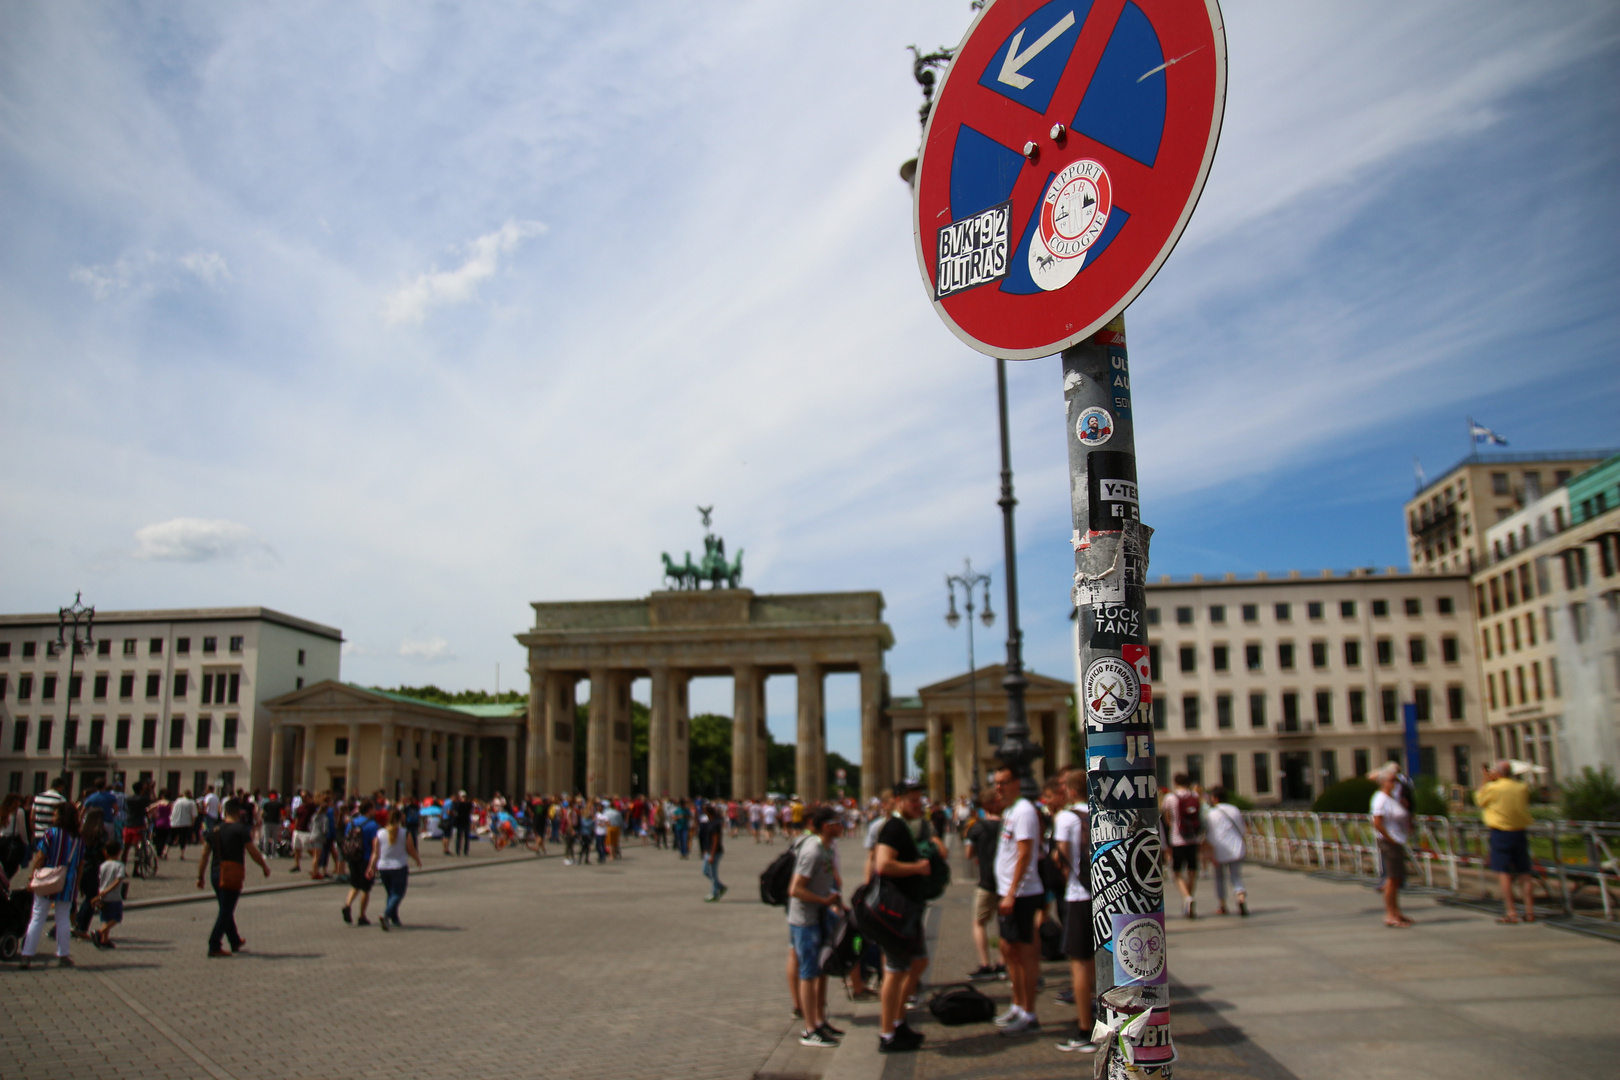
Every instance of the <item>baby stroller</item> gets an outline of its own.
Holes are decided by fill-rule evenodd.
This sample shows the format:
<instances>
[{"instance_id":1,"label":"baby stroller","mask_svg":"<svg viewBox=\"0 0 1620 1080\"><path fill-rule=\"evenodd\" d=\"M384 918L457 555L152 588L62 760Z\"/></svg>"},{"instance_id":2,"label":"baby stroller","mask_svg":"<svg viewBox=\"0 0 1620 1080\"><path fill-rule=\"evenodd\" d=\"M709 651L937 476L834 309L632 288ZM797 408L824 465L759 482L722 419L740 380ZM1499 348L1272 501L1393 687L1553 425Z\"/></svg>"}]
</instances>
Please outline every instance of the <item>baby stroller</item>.
<instances>
[{"instance_id":1,"label":"baby stroller","mask_svg":"<svg viewBox=\"0 0 1620 1080\"><path fill-rule=\"evenodd\" d=\"M18 959L23 938L32 914L32 895L23 888L27 881L18 880L28 859L28 845L16 836L0 839L0 867L10 884L10 888L0 888L0 961L11 962Z\"/></svg>"}]
</instances>

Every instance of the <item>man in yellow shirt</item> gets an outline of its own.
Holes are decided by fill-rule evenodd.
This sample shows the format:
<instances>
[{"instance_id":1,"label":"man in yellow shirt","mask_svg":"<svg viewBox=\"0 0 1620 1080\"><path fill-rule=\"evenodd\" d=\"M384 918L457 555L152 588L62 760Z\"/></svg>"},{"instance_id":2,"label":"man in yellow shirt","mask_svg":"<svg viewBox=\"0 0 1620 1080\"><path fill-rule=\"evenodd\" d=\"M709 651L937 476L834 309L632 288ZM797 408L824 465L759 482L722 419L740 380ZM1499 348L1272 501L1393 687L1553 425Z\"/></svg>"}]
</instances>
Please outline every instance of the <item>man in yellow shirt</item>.
<instances>
[{"instance_id":1,"label":"man in yellow shirt","mask_svg":"<svg viewBox=\"0 0 1620 1080\"><path fill-rule=\"evenodd\" d=\"M1498 872L1505 906L1505 914L1498 922L1509 924L1520 922L1515 910L1512 887L1516 878L1522 886L1524 921L1533 922L1535 918L1532 896L1531 862L1526 831L1533 820L1529 812L1529 788L1513 777L1510 764L1504 760L1485 770L1486 782L1474 794L1475 803L1483 810L1483 820L1489 831L1489 869Z\"/></svg>"}]
</instances>

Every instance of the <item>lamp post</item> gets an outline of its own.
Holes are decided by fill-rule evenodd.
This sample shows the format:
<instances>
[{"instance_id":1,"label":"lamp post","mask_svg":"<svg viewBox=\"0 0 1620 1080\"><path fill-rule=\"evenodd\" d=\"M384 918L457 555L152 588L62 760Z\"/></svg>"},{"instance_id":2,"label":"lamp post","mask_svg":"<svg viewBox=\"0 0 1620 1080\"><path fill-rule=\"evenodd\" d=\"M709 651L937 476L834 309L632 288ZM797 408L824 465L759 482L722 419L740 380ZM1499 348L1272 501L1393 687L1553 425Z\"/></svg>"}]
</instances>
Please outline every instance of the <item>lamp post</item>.
<instances>
[{"instance_id":1,"label":"lamp post","mask_svg":"<svg viewBox=\"0 0 1620 1080\"><path fill-rule=\"evenodd\" d=\"M61 775L66 776L70 749L68 733L72 720L76 658L80 650L93 644L93 620L96 612L93 606L86 607L81 603L82 592L76 592L74 604L59 609L59 627L57 641L59 648L69 648L70 664L66 692L67 703L64 717L62 762Z\"/></svg>"},{"instance_id":2,"label":"lamp post","mask_svg":"<svg viewBox=\"0 0 1620 1080\"><path fill-rule=\"evenodd\" d=\"M993 625L995 617L989 595L990 575L973 572L970 559L964 559L964 570L960 575L946 575L949 603L949 609L945 617L947 624L953 628L962 620L956 609L956 591L959 586L962 590L967 617L970 704L968 742L971 766L970 791L974 799L978 799L980 788L979 777L978 738L979 730L976 703L976 667L973 634L974 601L973 588L982 586L984 609L980 616L986 628Z\"/></svg>"}]
</instances>

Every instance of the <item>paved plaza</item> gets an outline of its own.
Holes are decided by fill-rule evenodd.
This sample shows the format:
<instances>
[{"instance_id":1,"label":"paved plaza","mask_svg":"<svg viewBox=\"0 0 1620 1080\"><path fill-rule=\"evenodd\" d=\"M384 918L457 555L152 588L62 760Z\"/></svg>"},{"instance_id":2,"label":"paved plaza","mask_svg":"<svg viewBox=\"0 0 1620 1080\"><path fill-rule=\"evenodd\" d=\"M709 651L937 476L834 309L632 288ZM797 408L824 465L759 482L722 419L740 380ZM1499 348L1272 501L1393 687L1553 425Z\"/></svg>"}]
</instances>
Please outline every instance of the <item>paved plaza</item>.
<instances>
[{"instance_id":1,"label":"paved plaza","mask_svg":"<svg viewBox=\"0 0 1620 1080\"><path fill-rule=\"evenodd\" d=\"M203 956L212 902L132 908L118 950L107 953L76 943L77 970L0 968L0 1000L10 1021L0 1029L0 1076L23 1078L149 1076L204 1080L315 1076L713 1077L734 1080L958 1080L1089 1075L1089 1061L1055 1051L1070 1010L1051 999L1067 983L1064 965L1047 965L1040 1035L1004 1040L986 1026L943 1028L921 1011L910 1022L929 1037L921 1053L881 1058L875 1051L876 1005L852 1005L834 988L831 1013L851 1035L836 1052L798 1047L783 980L783 913L757 902L757 874L782 845L734 841L721 869L732 890L720 904L706 904L699 862L631 844L621 864L570 868L560 857L496 856L486 848L460 862L430 853L431 865L463 868L413 875L401 934L343 925L336 886L308 886L244 896L238 917L251 952L225 961ZM1543 926L1501 927L1485 915L1415 897L1407 905L1418 926L1405 932L1383 928L1377 897L1364 887L1251 867L1252 918L1171 919L1178 1076L1266 1080L1427 1076L1487 1080L1549 1075L1608 1075L1620 1054L1620 946ZM972 890L959 881L932 917L937 982L953 980L974 964L966 927ZM858 850L846 841L848 877L859 874ZM1005 983L983 987L1002 1004ZM275 877L299 881L273 861Z\"/></svg>"}]
</instances>

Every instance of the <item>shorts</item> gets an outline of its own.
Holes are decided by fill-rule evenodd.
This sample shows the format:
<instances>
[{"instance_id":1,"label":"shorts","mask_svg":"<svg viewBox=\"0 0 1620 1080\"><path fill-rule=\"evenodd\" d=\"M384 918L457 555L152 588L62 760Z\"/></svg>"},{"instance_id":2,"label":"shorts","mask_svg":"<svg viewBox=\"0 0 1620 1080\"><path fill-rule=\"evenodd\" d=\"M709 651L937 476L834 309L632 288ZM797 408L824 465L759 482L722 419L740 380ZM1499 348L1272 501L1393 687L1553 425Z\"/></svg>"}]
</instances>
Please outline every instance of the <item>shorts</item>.
<instances>
[{"instance_id":1,"label":"shorts","mask_svg":"<svg viewBox=\"0 0 1620 1080\"><path fill-rule=\"evenodd\" d=\"M348 866L348 880L350 887L368 894L372 891L374 881L366 875L369 868L369 860L362 861L349 861Z\"/></svg>"},{"instance_id":2,"label":"shorts","mask_svg":"<svg viewBox=\"0 0 1620 1080\"><path fill-rule=\"evenodd\" d=\"M974 925L984 925L996 917L999 898L995 893L982 887L976 887L974 899Z\"/></svg>"},{"instance_id":3,"label":"shorts","mask_svg":"<svg viewBox=\"0 0 1620 1080\"><path fill-rule=\"evenodd\" d=\"M926 942L918 942L914 949L896 950L892 949L887 946L882 947L883 962L885 971L900 974L908 972L916 959L928 957Z\"/></svg>"},{"instance_id":4,"label":"shorts","mask_svg":"<svg viewBox=\"0 0 1620 1080\"><path fill-rule=\"evenodd\" d=\"M293 831L293 848L294 852L314 851L318 849L313 831Z\"/></svg>"},{"instance_id":5,"label":"shorts","mask_svg":"<svg viewBox=\"0 0 1620 1080\"><path fill-rule=\"evenodd\" d=\"M616 851L620 846L620 828L616 826L609 826L607 830L606 843L609 848Z\"/></svg>"},{"instance_id":6,"label":"shorts","mask_svg":"<svg viewBox=\"0 0 1620 1080\"><path fill-rule=\"evenodd\" d=\"M1172 868L1173 872L1187 871L1196 873L1198 869L1198 861L1200 844L1172 845Z\"/></svg>"},{"instance_id":7,"label":"shorts","mask_svg":"<svg viewBox=\"0 0 1620 1080\"><path fill-rule=\"evenodd\" d=\"M1515 831L1491 829L1489 833L1489 869L1496 872L1514 874L1530 874L1532 869L1527 833L1523 831Z\"/></svg>"},{"instance_id":8,"label":"shorts","mask_svg":"<svg viewBox=\"0 0 1620 1080\"><path fill-rule=\"evenodd\" d=\"M1094 958L1096 952L1092 916L1092 900L1066 901L1066 917L1064 921L1063 949L1065 956L1072 960L1086 961Z\"/></svg>"},{"instance_id":9,"label":"shorts","mask_svg":"<svg viewBox=\"0 0 1620 1080\"><path fill-rule=\"evenodd\" d=\"M144 838L144 829L138 828L125 827L122 831L122 846L126 851L140 844Z\"/></svg>"},{"instance_id":10,"label":"shorts","mask_svg":"<svg viewBox=\"0 0 1620 1080\"><path fill-rule=\"evenodd\" d=\"M1384 877L1395 882L1398 889L1405 886L1407 878L1406 846L1379 838L1378 845Z\"/></svg>"},{"instance_id":11,"label":"shorts","mask_svg":"<svg viewBox=\"0 0 1620 1080\"><path fill-rule=\"evenodd\" d=\"M1001 940L1010 944L1029 944L1035 941L1035 914L1044 907L1044 893L1015 897L1013 914L1009 915L998 914L998 929Z\"/></svg>"},{"instance_id":12,"label":"shorts","mask_svg":"<svg viewBox=\"0 0 1620 1080\"><path fill-rule=\"evenodd\" d=\"M819 924L811 926L789 925L790 941L798 961L798 977L802 980L814 979L821 976L820 955L823 942L823 927Z\"/></svg>"},{"instance_id":13,"label":"shorts","mask_svg":"<svg viewBox=\"0 0 1620 1080\"><path fill-rule=\"evenodd\" d=\"M122 901L104 900L100 910L100 921L104 924L122 923L124 905Z\"/></svg>"}]
</instances>

